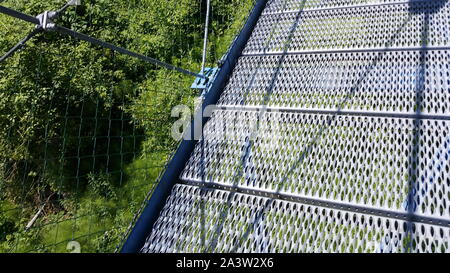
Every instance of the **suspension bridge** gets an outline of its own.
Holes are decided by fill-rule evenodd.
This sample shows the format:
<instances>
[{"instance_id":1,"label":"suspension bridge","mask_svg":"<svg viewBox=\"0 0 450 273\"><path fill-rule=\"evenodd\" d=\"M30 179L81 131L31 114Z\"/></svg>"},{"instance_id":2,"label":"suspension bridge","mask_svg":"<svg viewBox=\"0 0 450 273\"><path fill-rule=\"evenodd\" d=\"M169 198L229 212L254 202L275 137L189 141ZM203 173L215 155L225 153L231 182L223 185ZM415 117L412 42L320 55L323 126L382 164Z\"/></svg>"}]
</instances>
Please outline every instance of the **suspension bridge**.
<instances>
[{"instance_id":1,"label":"suspension bridge","mask_svg":"<svg viewBox=\"0 0 450 273\"><path fill-rule=\"evenodd\" d=\"M445 0L426 1L422 0L257 0L242 29L220 62L217 72L207 81L197 113L201 118L193 121L185 132L184 138L136 216L119 249L124 253L145 252L450 252L450 226L450 23L450 3ZM53 24L50 29L201 79L205 78L204 53L201 73L194 73L115 46ZM29 20L43 30L47 25L33 17ZM206 116L202 115L212 106L213 111Z\"/></svg>"},{"instance_id":2,"label":"suspension bridge","mask_svg":"<svg viewBox=\"0 0 450 273\"><path fill-rule=\"evenodd\" d=\"M237 50L236 63L223 89L216 94L219 108L205 125L202 139L195 146L188 160L179 163L184 168L175 170L178 179L171 178L166 189L170 194L160 212L148 218L145 211L143 217L148 223L138 223L136 230L149 232L136 250L147 252L430 252L449 251L450 222L449 195L450 176L449 115L449 4L445 1L350 1L314 1L275 0L258 2L243 34L242 51ZM230 131L233 137L223 137Z\"/></svg>"}]
</instances>

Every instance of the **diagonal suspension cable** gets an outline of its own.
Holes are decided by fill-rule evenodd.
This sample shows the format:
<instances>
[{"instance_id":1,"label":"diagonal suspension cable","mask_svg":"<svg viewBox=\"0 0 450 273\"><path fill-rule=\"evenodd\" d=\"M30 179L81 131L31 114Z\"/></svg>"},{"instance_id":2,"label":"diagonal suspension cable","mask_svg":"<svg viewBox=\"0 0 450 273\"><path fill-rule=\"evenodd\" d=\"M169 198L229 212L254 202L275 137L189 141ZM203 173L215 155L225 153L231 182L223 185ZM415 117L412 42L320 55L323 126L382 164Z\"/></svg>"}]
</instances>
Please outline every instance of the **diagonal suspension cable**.
<instances>
[{"instance_id":1,"label":"diagonal suspension cable","mask_svg":"<svg viewBox=\"0 0 450 273\"><path fill-rule=\"evenodd\" d=\"M147 56L127 50L127 49L120 47L114 45L109 43L72 30L67 28L55 25L55 26L52 30L62 34L74 37L87 42L119 52L123 54L131 56L156 65L164 67L170 70L174 70L185 74L206 79L206 77L200 74L195 73L182 68L177 67Z\"/></svg>"},{"instance_id":2,"label":"diagonal suspension cable","mask_svg":"<svg viewBox=\"0 0 450 273\"><path fill-rule=\"evenodd\" d=\"M38 18L17 11L0 5L0 13L8 15L36 25L38 27L34 30L45 30L58 32L58 33L71 36L98 46L104 47L118 52L144 61L159 66L182 73L204 79L208 78L201 74L195 73L158 60L126 49L112 44L75 31L64 27L59 26L50 21L50 19L55 18L69 6L70 0L65 6L56 12L44 12L43 15L42 21ZM21 41L12 49L6 55L1 58L0 62L10 56L22 46L24 42L28 41L32 37L38 33L33 32Z\"/></svg>"},{"instance_id":3,"label":"diagonal suspension cable","mask_svg":"<svg viewBox=\"0 0 450 273\"><path fill-rule=\"evenodd\" d=\"M39 27L37 28L36 28L24 38L20 41L6 53L1 57L0 58L0 63L2 62L13 55L16 51L20 50L25 44L28 41L43 30L41 29L43 28Z\"/></svg>"}]
</instances>

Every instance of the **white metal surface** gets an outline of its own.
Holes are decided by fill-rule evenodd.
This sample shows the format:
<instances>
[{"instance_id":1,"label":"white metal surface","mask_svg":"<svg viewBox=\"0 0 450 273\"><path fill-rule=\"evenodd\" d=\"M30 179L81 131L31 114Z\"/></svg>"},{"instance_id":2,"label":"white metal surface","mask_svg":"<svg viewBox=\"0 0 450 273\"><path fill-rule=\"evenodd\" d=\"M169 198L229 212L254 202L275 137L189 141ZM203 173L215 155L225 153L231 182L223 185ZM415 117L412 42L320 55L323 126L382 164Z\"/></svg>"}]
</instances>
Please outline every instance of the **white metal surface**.
<instances>
[{"instance_id":1,"label":"white metal surface","mask_svg":"<svg viewBox=\"0 0 450 273\"><path fill-rule=\"evenodd\" d=\"M326 10L302 10L298 12L262 15L245 49L244 54L264 53L297 52L304 50L312 50L323 49L327 50L350 49L398 48L407 47L438 46L449 46L450 32L450 3L443 1L423 1L392 5L365 6Z\"/></svg>"},{"instance_id":2,"label":"white metal surface","mask_svg":"<svg viewBox=\"0 0 450 273\"><path fill-rule=\"evenodd\" d=\"M266 112L262 114L257 111L216 111L204 131L205 140L198 144L181 176L183 180L218 184L317 199L407 213L446 219L450 219L450 121L426 120L328 115Z\"/></svg>"},{"instance_id":3,"label":"white metal surface","mask_svg":"<svg viewBox=\"0 0 450 273\"><path fill-rule=\"evenodd\" d=\"M270 0L219 100L219 106L204 129L204 139L199 141L162 213L142 251L149 252L449 252L450 202L450 3L446 1L354 0Z\"/></svg>"},{"instance_id":4,"label":"white metal surface","mask_svg":"<svg viewBox=\"0 0 450 273\"><path fill-rule=\"evenodd\" d=\"M219 105L228 106L257 106L264 105L270 108L324 110L384 112L407 114L415 114L419 109L421 114L426 114L450 116L450 50L432 50L424 54L420 51L339 53L315 54L303 54L283 56L277 55L253 56L241 57L219 101Z\"/></svg>"},{"instance_id":5,"label":"white metal surface","mask_svg":"<svg viewBox=\"0 0 450 273\"><path fill-rule=\"evenodd\" d=\"M294 12L302 10L322 9L345 8L343 7L362 6L376 5L391 4L397 4L408 3L408 0L304 0L269 0L267 4L265 9L264 14L283 13L290 12Z\"/></svg>"},{"instance_id":6,"label":"white metal surface","mask_svg":"<svg viewBox=\"0 0 450 273\"><path fill-rule=\"evenodd\" d=\"M297 203L270 199L250 195L231 193L227 191L201 189L193 186L176 185L153 231L142 250L144 252L247 252L251 253L262 252L449 252L450 228L442 227L362 214L362 213L344 211Z\"/></svg>"}]
</instances>

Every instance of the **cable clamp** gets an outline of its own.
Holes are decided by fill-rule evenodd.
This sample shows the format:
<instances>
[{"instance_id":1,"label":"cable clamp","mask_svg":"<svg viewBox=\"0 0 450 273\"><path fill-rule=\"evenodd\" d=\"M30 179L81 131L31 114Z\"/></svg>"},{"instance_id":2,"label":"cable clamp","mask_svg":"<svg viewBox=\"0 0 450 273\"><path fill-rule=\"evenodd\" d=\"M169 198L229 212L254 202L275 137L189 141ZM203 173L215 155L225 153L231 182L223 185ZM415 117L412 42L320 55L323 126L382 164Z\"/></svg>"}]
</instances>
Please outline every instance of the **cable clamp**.
<instances>
[{"instance_id":1,"label":"cable clamp","mask_svg":"<svg viewBox=\"0 0 450 273\"><path fill-rule=\"evenodd\" d=\"M55 24L53 23L52 19L56 14L56 12L52 11L44 11L44 12L40 14L36 17L39 21L39 25L36 27L38 28L42 27L41 28L46 31L47 30L51 30L55 28Z\"/></svg>"}]
</instances>

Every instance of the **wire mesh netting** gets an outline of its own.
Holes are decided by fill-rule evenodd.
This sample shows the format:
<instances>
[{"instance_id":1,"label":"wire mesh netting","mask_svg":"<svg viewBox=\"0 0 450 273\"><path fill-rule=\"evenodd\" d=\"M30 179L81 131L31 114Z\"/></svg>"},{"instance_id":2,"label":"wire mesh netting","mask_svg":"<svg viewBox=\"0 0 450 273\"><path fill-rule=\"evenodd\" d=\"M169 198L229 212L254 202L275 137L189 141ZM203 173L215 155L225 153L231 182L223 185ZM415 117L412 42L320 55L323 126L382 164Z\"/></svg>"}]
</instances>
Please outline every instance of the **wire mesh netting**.
<instances>
[{"instance_id":1,"label":"wire mesh netting","mask_svg":"<svg viewBox=\"0 0 450 273\"><path fill-rule=\"evenodd\" d=\"M180 118L171 116L172 107L183 104L193 110L198 92L189 88L195 78L149 64L54 32L45 32L35 37L19 52L0 64L0 210L0 252L111 252L120 247L127 229L153 188L178 142L171 134L172 124ZM196 0L177 1L165 0L128 1L86 0L80 6L69 8L56 22L61 25L131 50L196 72L200 71L206 1ZM242 26L255 0L242 0L224 1L216 0L211 2L212 12L208 48L207 67L214 67ZM34 26L0 14L0 52L5 52L32 30ZM46 10L57 10L66 1L12 0L0 4L34 16Z\"/></svg>"}]
</instances>

